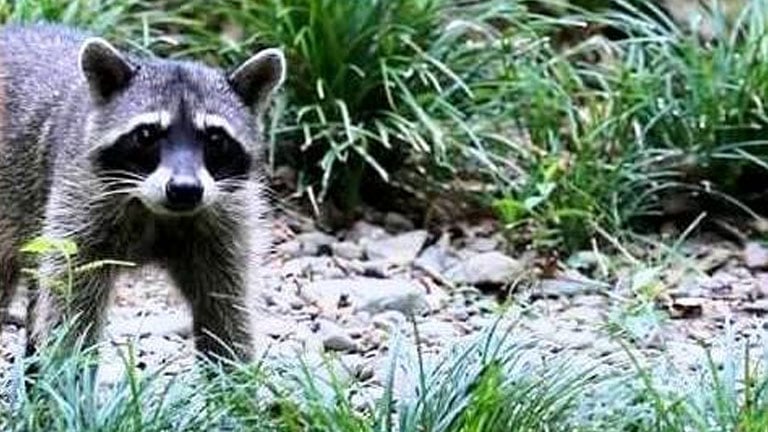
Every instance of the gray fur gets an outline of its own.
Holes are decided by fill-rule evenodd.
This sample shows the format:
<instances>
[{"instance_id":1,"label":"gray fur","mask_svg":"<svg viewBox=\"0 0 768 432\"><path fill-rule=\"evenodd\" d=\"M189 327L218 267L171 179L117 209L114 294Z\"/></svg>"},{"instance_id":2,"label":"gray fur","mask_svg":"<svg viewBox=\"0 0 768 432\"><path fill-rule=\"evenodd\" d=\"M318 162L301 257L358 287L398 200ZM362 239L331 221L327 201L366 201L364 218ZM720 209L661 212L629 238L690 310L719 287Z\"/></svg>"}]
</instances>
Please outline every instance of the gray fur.
<instances>
[{"instance_id":1,"label":"gray fur","mask_svg":"<svg viewBox=\"0 0 768 432\"><path fill-rule=\"evenodd\" d=\"M135 73L112 94L94 86L92 76L101 73L97 62L94 70L82 70L79 57L88 35L58 26L38 25L30 26L8 26L0 31L0 314L10 300L19 279L19 246L36 235L71 239L79 245L78 263L107 259L127 260L141 265L154 262L165 266L192 308L197 347L205 353L229 357L231 347L237 359L248 360L252 354L246 296L268 241L268 232L261 221L265 208L255 167L245 179L239 179L235 190L218 189L204 208L192 214L178 215L153 211L143 200L140 189L148 183L145 176L115 194L110 179L94 171L94 154L112 130L119 129L130 118L145 112L164 110L177 117L201 111L216 114L227 121L252 157L259 154L260 126L257 113L238 92L244 88L230 81L225 73L196 63L125 56ZM32 348L44 343L53 326L78 314L75 334L90 343L96 342L118 268L107 266L76 276L70 300L41 283L28 314L29 343ZM63 277L67 270L59 257L47 256L40 260L39 271L43 281ZM266 84L268 93L282 82L282 69ZM89 54L110 55L99 46Z\"/></svg>"}]
</instances>

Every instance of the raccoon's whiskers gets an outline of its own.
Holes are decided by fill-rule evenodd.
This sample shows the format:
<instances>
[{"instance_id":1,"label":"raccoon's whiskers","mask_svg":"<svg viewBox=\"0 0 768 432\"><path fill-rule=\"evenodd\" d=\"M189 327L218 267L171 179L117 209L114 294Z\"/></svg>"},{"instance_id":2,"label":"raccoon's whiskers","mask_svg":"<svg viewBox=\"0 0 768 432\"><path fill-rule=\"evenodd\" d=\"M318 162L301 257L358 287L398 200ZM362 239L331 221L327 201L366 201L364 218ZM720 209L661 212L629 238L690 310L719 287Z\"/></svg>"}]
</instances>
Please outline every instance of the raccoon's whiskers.
<instances>
[{"instance_id":1,"label":"raccoon's whiskers","mask_svg":"<svg viewBox=\"0 0 768 432\"><path fill-rule=\"evenodd\" d=\"M113 178L127 178L134 179L138 181L143 181L147 178L145 175L125 170L105 170L100 173L99 177L104 179Z\"/></svg>"}]
</instances>

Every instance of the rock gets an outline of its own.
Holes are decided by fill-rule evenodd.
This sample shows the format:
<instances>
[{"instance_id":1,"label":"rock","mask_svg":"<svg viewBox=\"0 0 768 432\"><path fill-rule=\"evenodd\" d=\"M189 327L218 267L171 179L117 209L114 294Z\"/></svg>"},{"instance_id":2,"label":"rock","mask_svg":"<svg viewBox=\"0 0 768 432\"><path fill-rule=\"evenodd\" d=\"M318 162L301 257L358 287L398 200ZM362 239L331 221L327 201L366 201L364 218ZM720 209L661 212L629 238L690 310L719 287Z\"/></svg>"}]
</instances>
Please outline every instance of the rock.
<instances>
[{"instance_id":1,"label":"rock","mask_svg":"<svg viewBox=\"0 0 768 432\"><path fill-rule=\"evenodd\" d=\"M447 343L448 342L452 342L452 340L457 334L457 328L452 324L448 322L436 321L428 321L416 326L420 337L426 341Z\"/></svg>"},{"instance_id":2,"label":"rock","mask_svg":"<svg viewBox=\"0 0 768 432\"><path fill-rule=\"evenodd\" d=\"M320 325L319 332L321 336L323 346L326 350L348 352L353 352L358 350L357 345L347 333L344 329L331 321L325 320L321 320Z\"/></svg>"},{"instance_id":3,"label":"rock","mask_svg":"<svg viewBox=\"0 0 768 432\"><path fill-rule=\"evenodd\" d=\"M386 230L390 232L401 232L410 231L414 229L414 225L412 221L406 217L401 214L393 212L390 212L385 215L384 220L384 225Z\"/></svg>"},{"instance_id":4,"label":"rock","mask_svg":"<svg viewBox=\"0 0 768 432\"><path fill-rule=\"evenodd\" d=\"M325 257L305 257L295 258L284 262L281 267L281 272L283 277L298 276L310 278L316 278L318 277L328 279L345 277L346 273L340 268L339 268L332 258L323 256Z\"/></svg>"},{"instance_id":5,"label":"rock","mask_svg":"<svg viewBox=\"0 0 768 432\"><path fill-rule=\"evenodd\" d=\"M297 175L296 171L291 167L287 165L281 165L276 168L272 176L272 180L274 185L278 185L286 188L289 190L296 190L297 179Z\"/></svg>"},{"instance_id":6,"label":"rock","mask_svg":"<svg viewBox=\"0 0 768 432\"><path fill-rule=\"evenodd\" d=\"M352 306L354 312L364 311L373 314L394 309L405 314L417 313L427 307L424 289L412 281L395 279L356 278L354 279L332 280L323 280L313 282L304 287L303 291L306 296L329 308L334 308L344 294Z\"/></svg>"},{"instance_id":7,"label":"rock","mask_svg":"<svg viewBox=\"0 0 768 432\"><path fill-rule=\"evenodd\" d=\"M470 314L466 307L455 307L450 310L449 313L452 319L454 320L463 322L468 320L470 318Z\"/></svg>"},{"instance_id":8,"label":"rock","mask_svg":"<svg viewBox=\"0 0 768 432\"><path fill-rule=\"evenodd\" d=\"M176 334L183 337L188 337L191 333L191 318L185 314L176 313L174 314L164 314L139 317L121 317L112 321L108 327L108 332L116 336L132 336L145 337L151 335L165 335Z\"/></svg>"},{"instance_id":9,"label":"rock","mask_svg":"<svg viewBox=\"0 0 768 432\"><path fill-rule=\"evenodd\" d=\"M404 328L407 322L407 319L405 315L398 311L391 310L377 314L372 318L372 322L375 328L381 329L391 333L392 332L398 329Z\"/></svg>"},{"instance_id":10,"label":"rock","mask_svg":"<svg viewBox=\"0 0 768 432\"><path fill-rule=\"evenodd\" d=\"M274 338L283 338L295 332L297 325L295 321L291 320L286 320L278 318L261 318L263 319L256 318L254 325L254 332L261 333Z\"/></svg>"},{"instance_id":11,"label":"rock","mask_svg":"<svg viewBox=\"0 0 768 432\"><path fill-rule=\"evenodd\" d=\"M751 269L764 269L768 268L768 249L758 242L750 242L746 244L743 252L743 256L746 266Z\"/></svg>"},{"instance_id":12,"label":"rock","mask_svg":"<svg viewBox=\"0 0 768 432\"><path fill-rule=\"evenodd\" d=\"M467 245L467 249L480 253L490 252L496 250L499 246L499 240L495 238L481 237L476 237L471 240Z\"/></svg>"},{"instance_id":13,"label":"rock","mask_svg":"<svg viewBox=\"0 0 768 432\"><path fill-rule=\"evenodd\" d=\"M331 247L333 255L347 260L355 260L362 259L364 254L363 248L359 245L353 242L347 241L342 242L334 243Z\"/></svg>"},{"instance_id":14,"label":"rock","mask_svg":"<svg viewBox=\"0 0 768 432\"><path fill-rule=\"evenodd\" d=\"M290 257L297 257L301 255L302 251L302 246L300 242L296 240L291 240L284 242L277 245L276 248L277 251Z\"/></svg>"},{"instance_id":15,"label":"rock","mask_svg":"<svg viewBox=\"0 0 768 432\"><path fill-rule=\"evenodd\" d=\"M302 233L298 235L295 240L301 244L301 254L305 256L309 256L326 255L330 253L331 247L336 241L334 237L324 233L315 231L317 232Z\"/></svg>"},{"instance_id":16,"label":"rock","mask_svg":"<svg viewBox=\"0 0 768 432\"><path fill-rule=\"evenodd\" d=\"M758 273L756 277L755 297L759 298L763 298L768 297L768 273Z\"/></svg>"},{"instance_id":17,"label":"rock","mask_svg":"<svg viewBox=\"0 0 768 432\"><path fill-rule=\"evenodd\" d=\"M379 226L363 221L357 221L345 236L345 240L362 244L371 241L383 239L389 237L389 235L385 229Z\"/></svg>"},{"instance_id":18,"label":"rock","mask_svg":"<svg viewBox=\"0 0 768 432\"><path fill-rule=\"evenodd\" d=\"M370 260L380 260L403 265L408 264L414 261L426 241L428 235L427 231L421 230L404 233L390 238L372 241L366 245L365 250L366 254Z\"/></svg>"},{"instance_id":19,"label":"rock","mask_svg":"<svg viewBox=\"0 0 768 432\"><path fill-rule=\"evenodd\" d=\"M523 274L523 267L518 261L499 252L488 252L475 255L469 258L465 261L449 269L446 275L453 283L476 285L504 285L512 282Z\"/></svg>"},{"instance_id":20,"label":"rock","mask_svg":"<svg viewBox=\"0 0 768 432\"><path fill-rule=\"evenodd\" d=\"M597 267L601 262L608 259L601 253L589 250L575 251L567 260L566 263L567 267L583 271L588 272Z\"/></svg>"},{"instance_id":21,"label":"rock","mask_svg":"<svg viewBox=\"0 0 768 432\"><path fill-rule=\"evenodd\" d=\"M597 337L595 333L588 331L578 331L559 328L555 331L544 335L545 338L563 347L574 349L585 349L591 347Z\"/></svg>"},{"instance_id":22,"label":"rock","mask_svg":"<svg viewBox=\"0 0 768 432\"><path fill-rule=\"evenodd\" d=\"M702 317L704 304L704 299L692 297L675 298L671 305L670 312L670 317L686 319Z\"/></svg>"},{"instance_id":23,"label":"rock","mask_svg":"<svg viewBox=\"0 0 768 432\"><path fill-rule=\"evenodd\" d=\"M746 312L761 314L768 313L768 299L760 299L749 303L742 305L741 309Z\"/></svg>"},{"instance_id":24,"label":"rock","mask_svg":"<svg viewBox=\"0 0 768 432\"><path fill-rule=\"evenodd\" d=\"M571 305L559 315L559 319L563 321L571 321L579 325L584 325L597 324L603 322L605 317L605 310L604 308L589 306L581 306Z\"/></svg>"},{"instance_id":25,"label":"rock","mask_svg":"<svg viewBox=\"0 0 768 432\"><path fill-rule=\"evenodd\" d=\"M443 274L450 268L459 264L461 261L451 249L449 243L449 238L447 235L440 238L439 241L423 250L414 263L415 266L436 274Z\"/></svg>"},{"instance_id":26,"label":"rock","mask_svg":"<svg viewBox=\"0 0 768 432\"><path fill-rule=\"evenodd\" d=\"M541 298L575 297L575 296L587 294L591 294L597 291L594 286L582 281L571 279L543 279L538 283L538 287L534 292L534 297Z\"/></svg>"},{"instance_id":27,"label":"rock","mask_svg":"<svg viewBox=\"0 0 768 432\"><path fill-rule=\"evenodd\" d=\"M148 354L165 358L172 358L177 355L183 348L183 340L174 341L164 337L156 336L151 336L141 340L138 346L139 350L139 357L142 357Z\"/></svg>"}]
</instances>

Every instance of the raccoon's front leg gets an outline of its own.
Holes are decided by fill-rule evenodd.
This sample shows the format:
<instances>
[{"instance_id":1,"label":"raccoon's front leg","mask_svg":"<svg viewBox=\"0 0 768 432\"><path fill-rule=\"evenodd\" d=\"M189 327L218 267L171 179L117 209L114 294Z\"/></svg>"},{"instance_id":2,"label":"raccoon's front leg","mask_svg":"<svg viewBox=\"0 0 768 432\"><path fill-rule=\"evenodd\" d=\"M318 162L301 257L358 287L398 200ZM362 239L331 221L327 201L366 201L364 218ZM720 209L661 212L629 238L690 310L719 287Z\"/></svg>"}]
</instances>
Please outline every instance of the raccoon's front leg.
<instances>
[{"instance_id":1,"label":"raccoon's front leg","mask_svg":"<svg viewBox=\"0 0 768 432\"><path fill-rule=\"evenodd\" d=\"M249 313L246 303L246 288L244 261L238 259L229 251L208 251L199 256L175 260L169 263L169 271L176 284L191 306L196 349L202 354L215 361L221 358L249 362L252 358L252 339Z\"/></svg>"},{"instance_id":2,"label":"raccoon's front leg","mask_svg":"<svg viewBox=\"0 0 768 432\"><path fill-rule=\"evenodd\" d=\"M15 251L3 251L0 245L0 332L2 331L4 322L8 317L8 308L15 295L17 286L19 273L18 260Z\"/></svg>"},{"instance_id":3,"label":"raccoon's front leg","mask_svg":"<svg viewBox=\"0 0 768 432\"><path fill-rule=\"evenodd\" d=\"M73 274L73 270L59 258L45 257L40 266L37 292L30 302L28 314L28 340L27 355L32 354L48 342L56 327L63 325L69 326L63 340L65 349L72 349L77 341L82 341L83 347L94 345L97 341L101 331L114 279L114 272L107 266Z\"/></svg>"}]
</instances>

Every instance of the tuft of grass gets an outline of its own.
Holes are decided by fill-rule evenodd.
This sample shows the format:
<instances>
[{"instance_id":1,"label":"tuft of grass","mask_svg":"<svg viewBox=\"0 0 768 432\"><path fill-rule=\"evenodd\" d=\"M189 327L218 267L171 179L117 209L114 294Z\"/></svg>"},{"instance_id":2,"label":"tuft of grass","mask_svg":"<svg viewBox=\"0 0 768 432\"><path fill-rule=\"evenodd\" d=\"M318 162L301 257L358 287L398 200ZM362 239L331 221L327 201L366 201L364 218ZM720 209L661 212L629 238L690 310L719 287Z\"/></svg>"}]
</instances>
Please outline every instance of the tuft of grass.
<instances>
[{"instance_id":1,"label":"tuft of grass","mask_svg":"<svg viewBox=\"0 0 768 432\"><path fill-rule=\"evenodd\" d=\"M391 180L391 175L407 163L415 163L429 178L450 172L455 165L455 156L467 147L486 143L471 120L474 113L472 83L486 54L468 46L474 35L495 33L489 21L515 13L514 9L492 2L460 7L447 0L391 1L271 0L259 3L241 2L236 9L230 5L217 9L226 21L235 23L243 34L252 35L261 43L282 46L287 51L290 67L287 88L287 101L274 137L283 146L297 149L292 164L300 169L302 189L321 200L331 194L339 206L348 211L363 201L363 188L369 183Z\"/></svg>"},{"instance_id":2,"label":"tuft of grass","mask_svg":"<svg viewBox=\"0 0 768 432\"><path fill-rule=\"evenodd\" d=\"M131 346L123 353L125 375L110 387L99 387L95 378L95 349L77 350L73 356L57 356L57 343L52 344L28 361L38 365L39 372L30 387L18 386L11 406L0 405L0 426L6 431L86 431L173 430L188 431L219 430L331 431L430 431L434 432L568 430L567 423L587 376L576 368L566 368L564 363L526 357L522 345L494 331L490 332L433 361L420 354L394 350L381 394L362 404L354 402L365 386L342 372L334 359L328 359L319 365L312 365L300 356L298 361L263 361L249 365L236 365L229 373L211 364L201 364L198 369L172 377L164 376L162 370L147 372L138 370ZM414 361L420 365L411 375L401 375Z\"/></svg>"}]
</instances>

